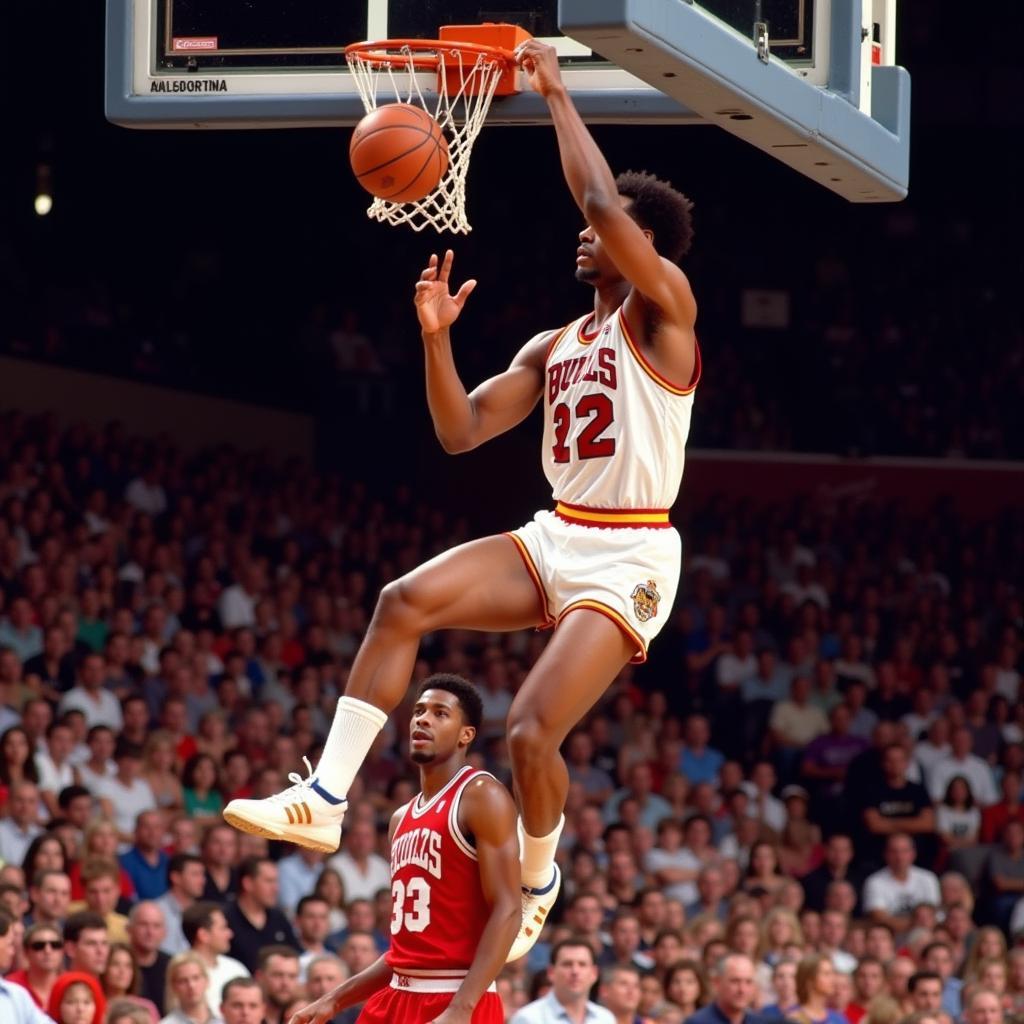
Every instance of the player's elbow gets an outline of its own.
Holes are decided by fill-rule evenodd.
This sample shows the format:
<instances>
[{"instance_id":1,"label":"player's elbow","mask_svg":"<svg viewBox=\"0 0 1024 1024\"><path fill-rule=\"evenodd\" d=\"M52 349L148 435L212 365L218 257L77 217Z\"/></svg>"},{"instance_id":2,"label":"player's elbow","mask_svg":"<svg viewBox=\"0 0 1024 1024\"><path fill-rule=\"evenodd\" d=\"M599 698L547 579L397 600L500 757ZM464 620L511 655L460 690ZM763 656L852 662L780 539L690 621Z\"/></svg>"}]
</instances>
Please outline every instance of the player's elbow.
<instances>
[{"instance_id":1,"label":"player's elbow","mask_svg":"<svg viewBox=\"0 0 1024 1024\"><path fill-rule=\"evenodd\" d=\"M469 451L477 446L468 434L441 433L438 429L435 433L442 448L446 454L453 455L464 453Z\"/></svg>"}]
</instances>

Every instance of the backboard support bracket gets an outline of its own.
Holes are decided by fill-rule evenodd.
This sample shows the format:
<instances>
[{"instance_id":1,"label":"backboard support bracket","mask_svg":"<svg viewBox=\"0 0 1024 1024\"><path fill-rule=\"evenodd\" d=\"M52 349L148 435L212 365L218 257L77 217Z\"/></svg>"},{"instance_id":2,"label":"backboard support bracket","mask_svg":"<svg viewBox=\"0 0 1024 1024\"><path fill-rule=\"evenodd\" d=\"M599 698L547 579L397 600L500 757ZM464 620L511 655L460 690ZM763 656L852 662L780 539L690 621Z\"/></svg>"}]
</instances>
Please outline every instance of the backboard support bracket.
<instances>
[{"instance_id":1,"label":"backboard support bracket","mask_svg":"<svg viewBox=\"0 0 1024 1024\"><path fill-rule=\"evenodd\" d=\"M871 68L870 115L860 110L849 83L845 94L805 82L779 59L759 60L749 38L683 0L559 0L559 29L693 109L696 113L853 202L892 202L906 197L909 178L910 78L907 70L892 65ZM862 39L864 0L841 0L832 6L832 53L847 54L848 65L871 41Z\"/></svg>"}]
</instances>

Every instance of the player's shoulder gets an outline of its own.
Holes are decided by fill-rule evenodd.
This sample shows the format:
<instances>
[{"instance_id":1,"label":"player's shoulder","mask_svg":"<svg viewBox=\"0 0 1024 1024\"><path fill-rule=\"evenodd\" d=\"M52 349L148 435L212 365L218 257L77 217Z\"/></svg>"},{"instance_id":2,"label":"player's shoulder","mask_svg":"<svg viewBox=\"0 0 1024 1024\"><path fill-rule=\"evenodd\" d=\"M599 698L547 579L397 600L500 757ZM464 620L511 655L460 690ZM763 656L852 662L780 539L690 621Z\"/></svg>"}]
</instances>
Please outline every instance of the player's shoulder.
<instances>
[{"instance_id":1,"label":"player's shoulder","mask_svg":"<svg viewBox=\"0 0 1024 1024\"><path fill-rule=\"evenodd\" d=\"M485 821L489 816L500 816L510 812L514 815L515 811L514 802L507 788L493 776L484 772L479 772L472 775L463 785L460 800L461 813L465 821L478 818Z\"/></svg>"}]
</instances>

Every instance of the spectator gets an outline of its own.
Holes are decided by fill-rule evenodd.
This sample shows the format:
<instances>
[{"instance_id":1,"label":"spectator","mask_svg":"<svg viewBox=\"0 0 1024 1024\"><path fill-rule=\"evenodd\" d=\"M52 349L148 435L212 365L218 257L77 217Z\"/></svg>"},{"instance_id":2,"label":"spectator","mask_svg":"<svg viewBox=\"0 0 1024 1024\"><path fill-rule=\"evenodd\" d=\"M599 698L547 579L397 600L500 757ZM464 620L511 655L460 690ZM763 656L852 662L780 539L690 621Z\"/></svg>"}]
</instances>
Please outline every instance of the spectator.
<instances>
[{"instance_id":1,"label":"spectator","mask_svg":"<svg viewBox=\"0 0 1024 1024\"><path fill-rule=\"evenodd\" d=\"M912 909L920 903L941 904L938 878L930 870L914 867L915 847L913 839L905 833L895 833L889 837L886 847L886 867L867 878L864 889L864 908L874 921L887 925L899 934L910 926Z\"/></svg>"},{"instance_id":2,"label":"spectator","mask_svg":"<svg viewBox=\"0 0 1024 1024\"><path fill-rule=\"evenodd\" d=\"M791 785L784 788L781 795L787 811L787 823L783 830L779 847L780 863L786 872L797 879L801 878L819 865L823 858L820 827L809 820L810 795L802 786Z\"/></svg>"},{"instance_id":3,"label":"spectator","mask_svg":"<svg viewBox=\"0 0 1024 1024\"><path fill-rule=\"evenodd\" d=\"M769 761L762 761L755 763L752 771L750 781L743 786L750 798L749 815L776 834L780 834L785 827L787 816L783 803L772 795L777 781L777 777L774 766Z\"/></svg>"},{"instance_id":4,"label":"spectator","mask_svg":"<svg viewBox=\"0 0 1024 1024\"><path fill-rule=\"evenodd\" d=\"M709 1001L709 991L703 967L696 960L679 959L669 968L664 979L664 991L668 1003L679 1010L683 1020L687 1020Z\"/></svg>"},{"instance_id":5,"label":"spectator","mask_svg":"<svg viewBox=\"0 0 1024 1024\"><path fill-rule=\"evenodd\" d=\"M72 887L72 897L76 899L84 899L84 888L81 877L81 870L85 859L95 856L107 859L117 858L120 863L117 853L119 843L117 830L113 823L102 819L95 819L85 829L80 859L72 862L68 872ZM136 896L134 883L122 864L121 866L121 894L123 899L130 901Z\"/></svg>"},{"instance_id":6,"label":"spectator","mask_svg":"<svg viewBox=\"0 0 1024 1024\"><path fill-rule=\"evenodd\" d=\"M103 920L109 941L122 943L127 941L127 918L118 912L117 908L120 891L120 870L116 861L100 857L91 857L82 865L81 878L84 891L85 908L97 915Z\"/></svg>"},{"instance_id":7,"label":"spectator","mask_svg":"<svg viewBox=\"0 0 1024 1024\"><path fill-rule=\"evenodd\" d=\"M95 725L88 730L87 737L88 759L76 763L75 770L80 782L91 794L97 794L101 784L117 773L117 766L113 759L115 747L115 735L112 729L105 725Z\"/></svg>"},{"instance_id":8,"label":"spectator","mask_svg":"<svg viewBox=\"0 0 1024 1024\"><path fill-rule=\"evenodd\" d=\"M797 675L791 683L789 699L776 704L769 719L768 725L773 746L781 759L783 777L793 777L805 748L814 740L828 731L828 721L820 707L810 703L812 681L805 676Z\"/></svg>"},{"instance_id":9,"label":"spectator","mask_svg":"<svg viewBox=\"0 0 1024 1024\"><path fill-rule=\"evenodd\" d=\"M611 796L615 786L610 775L593 764L594 750L592 737L584 729L576 729L566 740L566 760L571 783L578 783L582 786L588 800L600 806L604 805Z\"/></svg>"},{"instance_id":10,"label":"spectator","mask_svg":"<svg viewBox=\"0 0 1024 1024\"><path fill-rule=\"evenodd\" d=\"M65 723L59 721L50 724L46 732L46 749L35 753L35 762L38 775L40 796L50 816L55 817L59 814L58 796L61 791L75 783L74 770L69 760L74 744L73 734L69 726Z\"/></svg>"},{"instance_id":11,"label":"spectator","mask_svg":"<svg viewBox=\"0 0 1024 1024\"><path fill-rule=\"evenodd\" d=\"M936 828L946 850L950 851L976 845L981 824L981 813L975 805L969 783L964 776L958 775L950 779L941 803L936 810Z\"/></svg>"},{"instance_id":12,"label":"spectator","mask_svg":"<svg viewBox=\"0 0 1024 1024\"><path fill-rule=\"evenodd\" d=\"M772 988L771 997L773 1001L762 1006L762 1017L772 1021L789 1019L799 1008L796 985L796 976L797 962L793 960L780 960L772 970L771 982Z\"/></svg>"},{"instance_id":13,"label":"spectator","mask_svg":"<svg viewBox=\"0 0 1024 1024\"><path fill-rule=\"evenodd\" d=\"M10 788L6 809L6 817L0 818L0 861L20 865L24 859L31 843L43 830L38 821L40 796L37 786L33 782L26 781L13 784Z\"/></svg>"},{"instance_id":14,"label":"spectator","mask_svg":"<svg viewBox=\"0 0 1024 1024\"><path fill-rule=\"evenodd\" d=\"M71 969L60 976L55 984L46 1010L51 1018L59 1024L102 1024L106 1007L106 1001L96 977L86 972Z\"/></svg>"},{"instance_id":15,"label":"spectator","mask_svg":"<svg viewBox=\"0 0 1024 1024\"><path fill-rule=\"evenodd\" d=\"M35 1005L41 1010L48 1005L51 992L58 977L63 970L63 957L64 945L60 929L45 923L29 926L24 935L23 948L26 967L6 974L6 981L24 987ZM0 975L5 970L2 955L0 955ZM4 939L0 936L0 948ZM6 913L0 909L0 914Z\"/></svg>"},{"instance_id":16,"label":"spectator","mask_svg":"<svg viewBox=\"0 0 1024 1024\"><path fill-rule=\"evenodd\" d=\"M208 994L210 984L205 964L199 956L192 952L181 952L172 957L167 966L167 992L166 1006L169 1011L159 1024L220 1024L221 1018L210 1010Z\"/></svg>"},{"instance_id":17,"label":"spectator","mask_svg":"<svg viewBox=\"0 0 1024 1024\"><path fill-rule=\"evenodd\" d=\"M599 991L600 1004L611 1012L616 1024L642 1024L643 1020L638 1013L641 996L641 973L635 966L618 964L602 970Z\"/></svg>"},{"instance_id":18,"label":"spectator","mask_svg":"<svg viewBox=\"0 0 1024 1024\"><path fill-rule=\"evenodd\" d=\"M219 905L211 901L197 901L184 911L182 922L182 932L191 949L203 961L209 980L207 991L207 1002L213 1015L219 1014L223 989L227 982L236 977L249 977L249 971L242 963L227 955L233 934Z\"/></svg>"},{"instance_id":19,"label":"spectator","mask_svg":"<svg viewBox=\"0 0 1024 1024\"><path fill-rule=\"evenodd\" d=\"M267 1024L287 1024L286 1010L295 1000L300 992L299 967L299 956L296 950L288 946L271 945L260 950L259 957L259 966L255 976L260 983L264 996Z\"/></svg>"},{"instance_id":20,"label":"spectator","mask_svg":"<svg viewBox=\"0 0 1024 1024\"><path fill-rule=\"evenodd\" d=\"M102 987L109 1006L115 1001L129 1002L145 1012L148 1024L158 1020L160 1015L154 1004L138 995L141 989L142 977L130 948L126 945L114 942L110 948L106 969L102 977Z\"/></svg>"},{"instance_id":21,"label":"spectator","mask_svg":"<svg viewBox=\"0 0 1024 1024\"><path fill-rule=\"evenodd\" d=\"M751 1009L755 996L754 966L749 957L739 954L728 954L715 966L712 976L713 1001L687 1018L686 1024L756 1024L762 1019Z\"/></svg>"},{"instance_id":22,"label":"spectator","mask_svg":"<svg viewBox=\"0 0 1024 1024\"><path fill-rule=\"evenodd\" d=\"M854 849L851 837L843 833L835 833L829 837L825 844L824 861L800 880L805 892L805 906L820 913L825 907L825 898L827 889L830 884L837 881L849 881L857 892L860 888L861 878L859 873L853 865Z\"/></svg>"},{"instance_id":23,"label":"spectator","mask_svg":"<svg viewBox=\"0 0 1024 1024\"><path fill-rule=\"evenodd\" d=\"M327 902L314 895L307 895L299 900L295 918L295 925L299 946L302 951L299 960L300 980L305 981L307 964L314 958L329 953L324 941L329 933L329 916Z\"/></svg>"},{"instance_id":24,"label":"spectator","mask_svg":"<svg viewBox=\"0 0 1024 1024\"><path fill-rule=\"evenodd\" d=\"M306 993L309 1001L315 1001L334 989L348 978L348 971L341 959L334 954L328 953L313 957L306 966Z\"/></svg>"},{"instance_id":25,"label":"spectator","mask_svg":"<svg viewBox=\"0 0 1024 1024\"><path fill-rule=\"evenodd\" d=\"M796 976L796 985L799 1008L791 1014L790 1019L800 1024L841 1024L846 1019L827 1006L835 988L835 969L830 956L823 954L811 954L801 959L797 965Z\"/></svg>"},{"instance_id":26,"label":"spectator","mask_svg":"<svg viewBox=\"0 0 1024 1024\"><path fill-rule=\"evenodd\" d=\"M327 865L339 872L348 900L359 898L372 899L380 889L390 889L390 867L383 857L375 852L376 834L373 824L365 820L357 821L345 832L342 851L330 858Z\"/></svg>"},{"instance_id":27,"label":"spectator","mask_svg":"<svg viewBox=\"0 0 1024 1024\"><path fill-rule=\"evenodd\" d=\"M251 857L240 863L238 872L239 888L237 901L226 906L225 917L233 935L230 955L241 962L251 971L256 970L260 949L267 946L285 944L297 950L298 946L289 923L277 906L278 890L277 866L267 858Z\"/></svg>"},{"instance_id":28,"label":"spectator","mask_svg":"<svg viewBox=\"0 0 1024 1024\"><path fill-rule=\"evenodd\" d=\"M800 769L800 773L813 788L814 794L822 800L836 800L841 796L850 762L869 747L866 739L851 733L851 717L849 708L843 704L837 704L829 714L830 730L812 740L803 753Z\"/></svg>"},{"instance_id":29,"label":"spectator","mask_svg":"<svg viewBox=\"0 0 1024 1024\"><path fill-rule=\"evenodd\" d=\"M139 995L149 1000L162 1012L165 1008L165 992L166 972L170 957L160 949L165 937L165 925L162 912L155 902L144 900L133 906L130 912L128 929L131 952L139 969L142 981Z\"/></svg>"},{"instance_id":30,"label":"spectator","mask_svg":"<svg viewBox=\"0 0 1024 1024\"><path fill-rule=\"evenodd\" d=\"M8 648L22 664L43 652L43 632L34 621L34 613L31 602L26 597L17 597L10 603L8 615L0 617L0 647Z\"/></svg>"},{"instance_id":31,"label":"spectator","mask_svg":"<svg viewBox=\"0 0 1024 1024\"><path fill-rule=\"evenodd\" d=\"M662 888L666 897L687 904L695 900L697 895L696 880L702 867L714 860L714 850L710 847L711 829L707 820L698 816L690 819L685 828L675 818L665 818L657 825L657 845L647 852L644 866Z\"/></svg>"},{"instance_id":32,"label":"spectator","mask_svg":"<svg viewBox=\"0 0 1024 1024\"><path fill-rule=\"evenodd\" d=\"M1024 893L1024 824L1014 820L1007 822L1004 828L1001 845L990 852L987 867L988 880L992 893L991 916L1000 927L1007 928L1015 905Z\"/></svg>"},{"instance_id":33,"label":"spectator","mask_svg":"<svg viewBox=\"0 0 1024 1024\"><path fill-rule=\"evenodd\" d=\"M198 753L189 758L184 767L182 774L182 788L185 813L191 818L202 824L211 824L217 820L223 808L223 799L217 786L217 762L208 753Z\"/></svg>"},{"instance_id":34,"label":"spectator","mask_svg":"<svg viewBox=\"0 0 1024 1024\"><path fill-rule=\"evenodd\" d=\"M183 915L196 901L202 898L205 887L205 870L202 860L193 854L178 853L169 859L167 872L168 890L154 901L164 916L165 934L161 950L173 956L184 952L190 947L183 930Z\"/></svg>"},{"instance_id":35,"label":"spectator","mask_svg":"<svg viewBox=\"0 0 1024 1024\"><path fill-rule=\"evenodd\" d=\"M709 745L711 735L708 719L702 715L693 714L687 718L684 736L684 746L679 765L679 770L692 786L701 782L715 782L725 758L721 752Z\"/></svg>"},{"instance_id":36,"label":"spectator","mask_svg":"<svg viewBox=\"0 0 1024 1024\"><path fill-rule=\"evenodd\" d=\"M1004 1014L1000 999L997 994L986 989L978 989L971 994L967 1001L964 1016L965 1024L1004 1024Z\"/></svg>"},{"instance_id":37,"label":"spectator","mask_svg":"<svg viewBox=\"0 0 1024 1024\"><path fill-rule=\"evenodd\" d=\"M588 993L597 980L598 972L591 946L573 939L567 939L555 945L552 951L551 962L548 972L551 988L547 995L524 1006L513 1016L509 1024L554 1024L565 1019L574 1024L614 1024L615 1019L610 1011L588 1000Z\"/></svg>"},{"instance_id":38,"label":"spectator","mask_svg":"<svg viewBox=\"0 0 1024 1024\"><path fill-rule=\"evenodd\" d=\"M851 1024L859 1024L868 1015L868 1009L877 997L881 996L885 991L886 982L883 964L877 958L870 956L863 956L859 961L853 975L854 987L854 1001L848 1005L845 1015Z\"/></svg>"},{"instance_id":39,"label":"spectator","mask_svg":"<svg viewBox=\"0 0 1024 1024\"><path fill-rule=\"evenodd\" d=\"M1024 822L1024 791L1022 791L1021 776L1020 771L1008 770L1003 774L1000 784L1001 800L981 810L982 820L979 840L983 843L992 843L997 841L1008 821L1013 820Z\"/></svg>"},{"instance_id":40,"label":"spectator","mask_svg":"<svg viewBox=\"0 0 1024 1024\"><path fill-rule=\"evenodd\" d=\"M224 1024L262 1024L264 1019L265 1005L262 990L258 982L252 978L234 978L224 986L221 1014Z\"/></svg>"},{"instance_id":41,"label":"spectator","mask_svg":"<svg viewBox=\"0 0 1024 1024\"><path fill-rule=\"evenodd\" d=\"M302 897L312 892L321 873L324 869L324 854L303 848L298 848L278 861L279 883L279 905L289 917L294 915L297 905Z\"/></svg>"},{"instance_id":42,"label":"spectator","mask_svg":"<svg viewBox=\"0 0 1024 1024\"><path fill-rule=\"evenodd\" d=\"M58 706L58 715L62 716L72 709L84 713L87 728L104 724L115 733L119 732L124 724L120 705L115 695L104 687L106 676L106 664L102 655L93 653L84 657L79 668L79 683L62 697Z\"/></svg>"},{"instance_id":43,"label":"spectator","mask_svg":"<svg viewBox=\"0 0 1024 1024\"><path fill-rule=\"evenodd\" d=\"M63 871L44 870L33 875L33 881L29 888L29 895L32 909L31 916L33 924L49 925L62 932L65 919L68 915L71 898L71 880Z\"/></svg>"},{"instance_id":44,"label":"spectator","mask_svg":"<svg viewBox=\"0 0 1024 1024\"><path fill-rule=\"evenodd\" d=\"M65 924L63 936L68 969L74 971L83 971L98 976L102 974L106 966L110 943L105 923L102 917L90 910L76 912L69 917Z\"/></svg>"},{"instance_id":45,"label":"spectator","mask_svg":"<svg viewBox=\"0 0 1024 1024\"><path fill-rule=\"evenodd\" d=\"M605 945L603 926L604 915L600 900L593 893L582 892L573 898L565 913L565 919L574 937L586 942L594 952L595 959L599 957Z\"/></svg>"},{"instance_id":46,"label":"spectator","mask_svg":"<svg viewBox=\"0 0 1024 1024\"><path fill-rule=\"evenodd\" d=\"M129 842L135 830L136 845L138 838L137 824L141 815L157 808L156 799L149 785L140 775L142 764L142 751L136 744L121 738L117 742L114 755L116 770L114 775L99 782L96 793L104 816L115 823L122 841ZM163 824L162 816L157 816L162 830Z\"/></svg>"},{"instance_id":47,"label":"spectator","mask_svg":"<svg viewBox=\"0 0 1024 1024\"><path fill-rule=\"evenodd\" d=\"M882 759L882 781L867 792L862 818L869 842L864 856L871 858L879 855L887 838L897 833L905 833L923 841L922 856L927 860L934 854L932 840L935 828L935 816L931 801L923 786L907 779L908 759L903 746L894 743L886 747Z\"/></svg>"},{"instance_id":48,"label":"spectator","mask_svg":"<svg viewBox=\"0 0 1024 1024\"><path fill-rule=\"evenodd\" d=\"M628 768L627 785L616 791L609 799L604 808L604 818L608 823L618 820L622 803L627 800L635 801L637 805L638 824L653 831L661 821L671 815L671 807L664 798L653 792L653 775L650 765L644 761L634 763Z\"/></svg>"},{"instance_id":49,"label":"spectator","mask_svg":"<svg viewBox=\"0 0 1024 1024\"><path fill-rule=\"evenodd\" d=\"M162 816L153 808L141 812L135 820L134 845L120 857L120 863L130 877L138 897L143 900L157 899L165 893L168 887L167 873L170 857L162 850L163 830Z\"/></svg>"},{"instance_id":50,"label":"spectator","mask_svg":"<svg viewBox=\"0 0 1024 1024\"><path fill-rule=\"evenodd\" d=\"M961 992L963 985L962 980L956 977L954 971L955 965L951 949L945 943L934 941L922 948L920 960L924 970L938 975L942 982L941 1009L954 1021L961 1017Z\"/></svg>"},{"instance_id":51,"label":"spectator","mask_svg":"<svg viewBox=\"0 0 1024 1024\"><path fill-rule=\"evenodd\" d=\"M928 1013L944 1024L953 1024L942 1009L943 983L941 977L936 973L925 970L913 973L908 982L908 991L916 1013Z\"/></svg>"},{"instance_id":52,"label":"spectator","mask_svg":"<svg viewBox=\"0 0 1024 1024\"><path fill-rule=\"evenodd\" d=\"M987 807L997 802L998 798L990 766L983 760L972 753L973 735L968 727L962 726L955 729L952 734L950 753L936 762L930 772L929 788L934 800L941 800L951 779L959 775L966 779L975 798L981 807Z\"/></svg>"},{"instance_id":53,"label":"spectator","mask_svg":"<svg viewBox=\"0 0 1024 1024\"><path fill-rule=\"evenodd\" d=\"M639 918L633 909L622 908L617 913L611 924L610 931L610 942L603 950L598 960L598 966L607 967L618 965L628 965L647 971L654 965L651 957L640 951L642 938Z\"/></svg>"},{"instance_id":54,"label":"spectator","mask_svg":"<svg viewBox=\"0 0 1024 1024\"><path fill-rule=\"evenodd\" d=\"M839 911L832 910L821 913L821 933L817 951L829 956L836 971L843 975L851 975L856 968L858 960L845 950L849 922L848 915Z\"/></svg>"},{"instance_id":55,"label":"spectator","mask_svg":"<svg viewBox=\"0 0 1024 1024\"><path fill-rule=\"evenodd\" d=\"M238 859L239 847L238 833L228 825L221 823L210 825L202 836L201 855L205 868L206 879L203 896L204 900L224 903L237 892L237 875L235 868Z\"/></svg>"},{"instance_id":56,"label":"spectator","mask_svg":"<svg viewBox=\"0 0 1024 1024\"><path fill-rule=\"evenodd\" d=\"M685 907L687 918L692 919L705 914L724 921L728 914L728 906L725 896L727 888L721 867L710 864L700 870L697 881L697 898Z\"/></svg>"}]
</instances>

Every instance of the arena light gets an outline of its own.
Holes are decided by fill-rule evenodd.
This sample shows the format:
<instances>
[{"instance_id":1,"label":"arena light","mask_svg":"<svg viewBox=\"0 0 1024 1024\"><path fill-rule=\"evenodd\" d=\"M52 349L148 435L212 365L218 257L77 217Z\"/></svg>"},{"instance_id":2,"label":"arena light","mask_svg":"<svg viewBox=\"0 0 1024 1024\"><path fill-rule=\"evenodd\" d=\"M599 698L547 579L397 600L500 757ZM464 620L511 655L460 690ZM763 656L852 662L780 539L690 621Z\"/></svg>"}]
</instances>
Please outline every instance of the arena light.
<instances>
[{"instance_id":1,"label":"arena light","mask_svg":"<svg viewBox=\"0 0 1024 1024\"><path fill-rule=\"evenodd\" d=\"M34 207L36 214L42 217L48 215L53 208L52 181L51 168L46 164L39 164L37 168L36 183L36 193L34 201Z\"/></svg>"}]
</instances>

